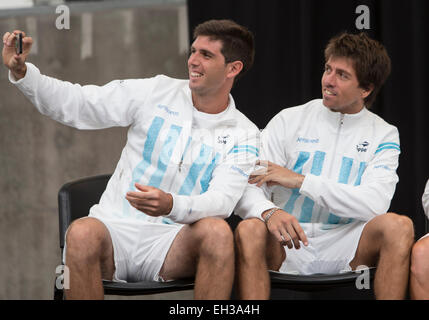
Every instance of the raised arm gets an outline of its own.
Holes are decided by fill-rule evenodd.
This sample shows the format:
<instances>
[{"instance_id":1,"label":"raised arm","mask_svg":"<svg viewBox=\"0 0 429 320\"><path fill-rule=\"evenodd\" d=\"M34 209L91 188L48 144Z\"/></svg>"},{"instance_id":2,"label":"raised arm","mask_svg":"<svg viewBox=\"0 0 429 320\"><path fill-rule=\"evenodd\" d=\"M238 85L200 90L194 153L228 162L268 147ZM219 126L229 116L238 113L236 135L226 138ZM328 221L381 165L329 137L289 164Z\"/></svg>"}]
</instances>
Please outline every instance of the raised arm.
<instances>
[{"instance_id":1,"label":"raised arm","mask_svg":"<svg viewBox=\"0 0 429 320\"><path fill-rule=\"evenodd\" d=\"M80 129L99 129L116 126L127 126L133 123L137 110L144 105L145 97L150 93L156 82L155 78L149 79L115 80L103 86L89 85L83 86L60 80L41 74L38 68L25 61L31 49L32 41L31 37L23 37L23 53L18 56L15 52L16 33L22 32L18 30L13 33L8 32L4 35L3 62L10 71L9 79L32 103L41 113L63 124Z\"/></svg>"}]
</instances>

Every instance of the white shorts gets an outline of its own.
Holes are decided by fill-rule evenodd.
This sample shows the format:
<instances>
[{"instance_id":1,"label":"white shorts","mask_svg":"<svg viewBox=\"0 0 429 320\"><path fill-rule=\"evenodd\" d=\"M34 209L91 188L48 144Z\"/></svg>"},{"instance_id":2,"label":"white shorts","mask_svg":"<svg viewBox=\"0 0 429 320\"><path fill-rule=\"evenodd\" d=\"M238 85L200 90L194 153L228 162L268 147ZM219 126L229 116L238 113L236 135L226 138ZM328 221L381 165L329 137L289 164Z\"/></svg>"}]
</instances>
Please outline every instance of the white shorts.
<instances>
[{"instance_id":1,"label":"white shorts","mask_svg":"<svg viewBox=\"0 0 429 320\"><path fill-rule=\"evenodd\" d=\"M351 271L350 263L353 259L355 255L363 229L367 222L357 221L334 229L326 230L318 230L319 234L315 237L311 237L307 236L309 243L307 247L300 243L300 249L290 248L285 245L286 258L279 271L283 273L300 274L306 275L313 274L337 274L343 272Z\"/></svg>"},{"instance_id":2,"label":"white shorts","mask_svg":"<svg viewBox=\"0 0 429 320\"><path fill-rule=\"evenodd\" d=\"M183 225L152 223L140 220L116 219L102 219L98 217L91 217L98 219L105 225L109 232L113 243L115 270L112 281L121 282L156 281L163 281L159 274L167 254L170 248L172 243ZM63 262L65 258L66 245L63 254Z\"/></svg>"}]
</instances>

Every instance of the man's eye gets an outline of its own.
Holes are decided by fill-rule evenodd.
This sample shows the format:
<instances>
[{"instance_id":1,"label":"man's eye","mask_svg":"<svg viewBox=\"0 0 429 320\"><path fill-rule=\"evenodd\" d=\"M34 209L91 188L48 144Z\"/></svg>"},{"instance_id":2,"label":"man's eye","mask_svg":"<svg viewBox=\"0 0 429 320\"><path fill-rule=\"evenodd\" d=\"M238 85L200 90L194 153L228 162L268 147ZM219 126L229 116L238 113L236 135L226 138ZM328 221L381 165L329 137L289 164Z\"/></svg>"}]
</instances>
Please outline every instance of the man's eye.
<instances>
[{"instance_id":1,"label":"man's eye","mask_svg":"<svg viewBox=\"0 0 429 320\"><path fill-rule=\"evenodd\" d=\"M348 75L342 72L339 74L342 79L348 79Z\"/></svg>"}]
</instances>

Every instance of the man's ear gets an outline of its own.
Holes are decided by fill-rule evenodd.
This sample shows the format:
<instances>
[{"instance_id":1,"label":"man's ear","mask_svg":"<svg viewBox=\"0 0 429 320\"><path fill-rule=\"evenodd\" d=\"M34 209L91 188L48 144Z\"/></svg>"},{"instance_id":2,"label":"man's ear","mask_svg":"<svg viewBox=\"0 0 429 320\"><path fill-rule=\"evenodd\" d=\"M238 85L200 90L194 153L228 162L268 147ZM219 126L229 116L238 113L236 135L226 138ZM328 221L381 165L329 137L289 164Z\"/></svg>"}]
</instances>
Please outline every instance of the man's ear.
<instances>
[{"instance_id":1,"label":"man's ear","mask_svg":"<svg viewBox=\"0 0 429 320\"><path fill-rule=\"evenodd\" d=\"M235 61L228 63L228 72L227 77L230 78L234 78L241 72L243 68L243 64L241 61L237 60L238 61Z\"/></svg>"},{"instance_id":2,"label":"man's ear","mask_svg":"<svg viewBox=\"0 0 429 320\"><path fill-rule=\"evenodd\" d=\"M364 99L368 97L372 92L374 88L374 86L375 85L371 84L367 87L369 88L362 88L362 99Z\"/></svg>"}]
</instances>

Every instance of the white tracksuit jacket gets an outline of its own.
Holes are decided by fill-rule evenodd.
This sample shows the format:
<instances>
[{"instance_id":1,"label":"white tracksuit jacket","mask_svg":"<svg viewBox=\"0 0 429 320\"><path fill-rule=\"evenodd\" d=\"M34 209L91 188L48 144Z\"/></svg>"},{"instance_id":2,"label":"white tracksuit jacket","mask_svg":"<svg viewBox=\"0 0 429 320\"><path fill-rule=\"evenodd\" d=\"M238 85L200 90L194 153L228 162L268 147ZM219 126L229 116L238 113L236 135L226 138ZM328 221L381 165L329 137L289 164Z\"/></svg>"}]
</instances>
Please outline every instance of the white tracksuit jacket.
<instances>
[{"instance_id":1,"label":"white tracksuit jacket","mask_svg":"<svg viewBox=\"0 0 429 320\"><path fill-rule=\"evenodd\" d=\"M229 99L229 106L223 113L215 115L198 112L193 106L188 80L179 80L160 75L149 79L115 80L103 86L88 85L81 86L42 75L34 65L27 63L27 75L17 82L9 72L9 78L30 100L41 113L64 124L80 129L99 129L116 126L130 126L127 141L115 170L99 203L91 208L90 215L102 218L135 218L157 223L191 223L208 216L229 217L247 185L248 174L252 171L259 153L259 129L236 108L231 95ZM134 182L157 187L173 195L173 207L171 213L164 217L151 217L133 208L125 198L126 192L135 189Z\"/></svg>"},{"instance_id":2,"label":"white tracksuit jacket","mask_svg":"<svg viewBox=\"0 0 429 320\"><path fill-rule=\"evenodd\" d=\"M368 221L372 218L387 211L394 193L398 177L396 173L400 151L398 129L365 108L356 114L343 114L331 111L323 105L322 100L317 99L300 106L284 109L271 120L262 134L262 143L261 158L285 167L306 176L300 189L289 189L279 186L258 188L254 185L249 185L234 212L244 218L257 217L261 219L261 213L276 205L297 218L308 236L315 237L327 230L356 221Z\"/></svg>"}]
</instances>

